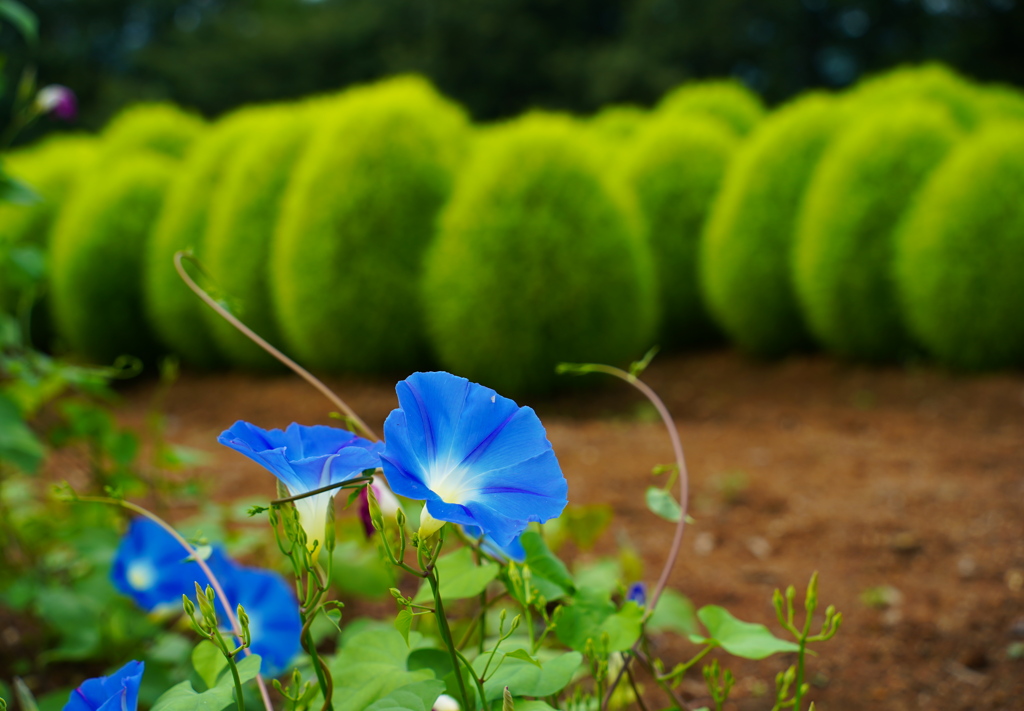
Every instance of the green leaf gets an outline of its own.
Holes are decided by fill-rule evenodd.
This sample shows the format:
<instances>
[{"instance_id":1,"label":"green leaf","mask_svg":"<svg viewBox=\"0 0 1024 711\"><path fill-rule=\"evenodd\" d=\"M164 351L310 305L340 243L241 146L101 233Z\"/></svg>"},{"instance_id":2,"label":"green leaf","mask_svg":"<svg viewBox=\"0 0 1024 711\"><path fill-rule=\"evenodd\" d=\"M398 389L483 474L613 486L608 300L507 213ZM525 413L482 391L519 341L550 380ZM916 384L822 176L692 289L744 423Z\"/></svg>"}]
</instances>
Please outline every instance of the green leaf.
<instances>
[{"instance_id":1,"label":"green leaf","mask_svg":"<svg viewBox=\"0 0 1024 711\"><path fill-rule=\"evenodd\" d=\"M227 661L220 650L211 642L207 640L202 640L196 646L192 652L191 658L193 667L208 689L215 687L220 674L227 668Z\"/></svg>"},{"instance_id":2,"label":"green leaf","mask_svg":"<svg viewBox=\"0 0 1024 711\"><path fill-rule=\"evenodd\" d=\"M513 658L522 660L528 662L537 666L537 667L541 667L541 662L524 649L521 648L505 654L506 658Z\"/></svg>"},{"instance_id":3,"label":"green leaf","mask_svg":"<svg viewBox=\"0 0 1024 711\"><path fill-rule=\"evenodd\" d=\"M24 472L34 474L38 469L45 454L44 446L26 424L17 405L4 394L0 394L0 461L8 461Z\"/></svg>"},{"instance_id":4,"label":"green leaf","mask_svg":"<svg viewBox=\"0 0 1024 711\"><path fill-rule=\"evenodd\" d=\"M429 648L415 650L409 654L407 661L407 668L411 671L422 669L429 669L433 671L436 678L441 679L452 671L451 655L445 650Z\"/></svg>"},{"instance_id":5,"label":"green leaf","mask_svg":"<svg viewBox=\"0 0 1024 711\"><path fill-rule=\"evenodd\" d=\"M157 699L151 711L220 711L234 704L234 683L232 675L226 664L215 685L203 692L197 692L189 681L184 681L174 686ZM243 685L256 677L260 667L260 656L251 655L237 663L237 669Z\"/></svg>"},{"instance_id":6,"label":"green leaf","mask_svg":"<svg viewBox=\"0 0 1024 711\"><path fill-rule=\"evenodd\" d=\"M542 662L540 666L499 652L495 654L491 667L492 676L484 683L485 699L488 703L502 698L504 687L508 686L513 696L524 696L543 697L558 693L570 682L583 660L582 654L575 652L568 652ZM486 665L489 655L485 654L474 660L473 665L477 673L481 673Z\"/></svg>"},{"instance_id":7,"label":"green leaf","mask_svg":"<svg viewBox=\"0 0 1024 711\"><path fill-rule=\"evenodd\" d=\"M668 492L661 488L652 486L647 488L645 495L646 504L650 511L661 518L674 523L679 521L682 515L680 506L677 500Z\"/></svg>"},{"instance_id":8,"label":"green leaf","mask_svg":"<svg viewBox=\"0 0 1024 711\"><path fill-rule=\"evenodd\" d=\"M765 658L775 653L798 652L800 647L793 642L777 638L764 625L757 623L749 623L738 620L721 606L709 605L701 608L696 614L708 631L709 637L705 638L695 634L690 636L690 640L697 644L711 643L722 647L729 653L739 657L756 660Z\"/></svg>"},{"instance_id":9,"label":"green leaf","mask_svg":"<svg viewBox=\"0 0 1024 711\"><path fill-rule=\"evenodd\" d=\"M396 690L416 683L434 679L434 673L428 668L411 670L406 666L411 647L418 648L422 643L422 638L417 632L410 633L409 643L387 622L368 621L363 623L353 622L346 626L338 653L327 663L335 684L334 699L334 711L363 711L372 704L383 699ZM314 699L309 708L319 708L318 702Z\"/></svg>"},{"instance_id":10,"label":"green leaf","mask_svg":"<svg viewBox=\"0 0 1024 711\"><path fill-rule=\"evenodd\" d=\"M401 634L407 645L409 644L409 636L413 617L413 613L408 609L402 609L397 615L394 623L395 627Z\"/></svg>"},{"instance_id":11,"label":"green leaf","mask_svg":"<svg viewBox=\"0 0 1024 711\"><path fill-rule=\"evenodd\" d=\"M592 638L596 644L606 632L609 637L609 651L620 651L630 648L640 636L643 611L635 602L629 601L620 609L616 609L606 594L589 591L579 590L570 603L565 606L556 624L556 635L568 646L578 651L584 651L588 640Z\"/></svg>"},{"instance_id":12,"label":"green leaf","mask_svg":"<svg viewBox=\"0 0 1024 711\"><path fill-rule=\"evenodd\" d=\"M21 205L27 205L40 202L41 198L30 186L7 173L0 170L0 202L4 202ZM4 8L7 0L0 0L0 17L5 17Z\"/></svg>"},{"instance_id":13,"label":"green leaf","mask_svg":"<svg viewBox=\"0 0 1024 711\"><path fill-rule=\"evenodd\" d=\"M379 700L366 707L366 711L430 711L438 697L445 691L444 683L435 679L431 679L407 685L396 690Z\"/></svg>"},{"instance_id":14,"label":"green leaf","mask_svg":"<svg viewBox=\"0 0 1024 711\"><path fill-rule=\"evenodd\" d=\"M557 711L553 707L543 701L519 698L513 697L515 707L515 711ZM499 701L492 706L492 711L501 711L502 704Z\"/></svg>"},{"instance_id":15,"label":"green leaf","mask_svg":"<svg viewBox=\"0 0 1024 711\"><path fill-rule=\"evenodd\" d=\"M36 16L22 4L13 0L0 0L0 17L14 26L30 44L34 44L38 38L38 24Z\"/></svg>"},{"instance_id":16,"label":"green leaf","mask_svg":"<svg viewBox=\"0 0 1024 711\"><path fill-rule=\"evenodd\" d=\"M524 564L530 567L532 587L536 588L537 593L549 601L555 600L573 592L576 586L573 579L564 563L549 549L542 536L534 531L526 531L521 536L520 540L526 553Z\"/></svg>"},{"instance_id":17,"label":"green leaf","mask_svg":"<svg viewBox=\"0 0 1024 711\"><path fill-rule=\"evenodd\" d=\"M664 632L669 631L684 635L698 634L700 630L697 619L694 606L690 600L671 588L664 589L652 614L646 624L646 630L653 632Z\"/></svg>"},{"instance_id":18,"label":"green leaf","mask_svg":"<svg viewBox=\"0 0 1024 711\"><path fill-rule=\"evenodd\" d=\"M476 597L485 590L488 584L497 577L501 566L491 561L483 561L478 565L474 560L471 548L464 547L438 559L437 568L440 584L440 596L446 601ZM428 583L424 582L413 601L421 603L434 599Z\"/></svg>"},{"instance_id":19,"label":"green leaf","mask_svg":"<svg viewBox=\"0 0 1024 711\"><path fill-rule=\"evenodd\" d=\"M586 564L581 564L575 567L574 576L580 589L598 591L610 595L618 590L623 578L622 564L616 559L603 558Z\"/></svg>"}]
</instances>

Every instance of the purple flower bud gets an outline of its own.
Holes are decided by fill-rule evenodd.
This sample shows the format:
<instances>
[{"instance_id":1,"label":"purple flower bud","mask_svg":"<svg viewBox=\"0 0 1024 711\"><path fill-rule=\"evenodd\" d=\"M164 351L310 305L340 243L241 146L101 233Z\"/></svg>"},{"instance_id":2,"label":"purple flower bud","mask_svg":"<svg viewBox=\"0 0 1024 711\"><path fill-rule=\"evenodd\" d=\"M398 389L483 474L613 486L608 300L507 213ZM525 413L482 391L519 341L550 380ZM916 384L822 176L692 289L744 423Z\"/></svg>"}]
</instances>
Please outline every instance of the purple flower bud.
<instances>
[{"instance_id":1,"label":"purple flower bud","mask_svg":"<svg viewBox=\"0 0 1024 711\"><path fill-rule=\"evenodd\" d=\"M637 582L630 586L626 597L627 601L634 601L638 606L643 607L646 605L647 592L645 584L641 582Z\"/></svg>"},{"instance_id":2,"label":"purple flower bud","mask_svg":"<svg viewBox=\"0 0 1024 711\"><path fill-rule=\"evenodd\" d=\"M40 89L36 97L36 104L41 113L51 113L60 120L69 121L73 120L77 114L77 101L74 93L67 87L61 85L53 84Z\"/></svg>"}]
</instances>

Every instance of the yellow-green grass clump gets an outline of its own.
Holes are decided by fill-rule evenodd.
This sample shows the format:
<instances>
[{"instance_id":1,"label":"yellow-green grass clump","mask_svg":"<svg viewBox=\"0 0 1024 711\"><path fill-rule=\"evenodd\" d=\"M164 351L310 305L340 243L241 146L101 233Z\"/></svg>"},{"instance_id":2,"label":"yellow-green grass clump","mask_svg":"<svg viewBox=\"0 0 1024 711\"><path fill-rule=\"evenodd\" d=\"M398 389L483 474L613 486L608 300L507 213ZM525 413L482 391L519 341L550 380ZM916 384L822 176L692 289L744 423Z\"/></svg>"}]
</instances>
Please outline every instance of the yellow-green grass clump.
<instances>
[{"instance_id":1,"label":"yellow-green grass clump","mask_svg":"<svg viewBox=\"0 0 1024 711\"><path fill-rule=\"evenodd\" d=\"M30 258L22 252L27 248L37 256L43 257L47 251L51 231L61 206L78 177L91 166L96 150L96 139L85 135L65 135L51 138L39 144L12 153L5 163L4 170L32 189L39 200L22 204L0 202L0 249L6 257L0 280L0 310L13 313L18 307L19 293L30 285L32 279L26 270L34 272L42 264L24 265L20 268L11 263ZM36 310L32 314L33 331L45 338L48 331L46 314Z\"/></svg>"},{"instance_id":2,"label":"yellow-green grass clump","mask_svg":"<svg viewBox=\"0 0 1024 711\"><path fill-rule=\"evenodd\" d=\"M316 118L312 109L283 111L261 117L258 132L261 140L243 142L235 151L216 190L211 207L203 246L205 266L218 290L246 325L277 347L282 346L268 284L270 248L284 193L295 165L308 140ZM206 308L208 326L218 348L231 364L254 369L274 368L277 362L213 311ZM317 104L316 115L329 108Z\"/></svg>"},{"instance_id":3,"label":"yellow-green grass clump","mask_svg":"<svg viewBox=\"0 0 1024 711\"><path fill-rule=\"evenodd\" d=\"M851 105L851 110L863 113L893 110L904 104L928 101L946 108L953 120L964 130L974 130L986 117L977 87L968 80L942 64L928 63L929 64L903 66L868 78L861 82L848 93L846 99Z\"/></svg>"},{"instance_id":4,"label":"yellow-green grass clump","mask_svg":"<svg viewBox=\"0 0 1024 711\"><path fill-rule=\"evenodd\" d=\"M100 160L104 162L142 150L149 150L177 159L183 158L191 146L207 129L207 124L201 117L169 103L139 103L124 109L107 124L101 135Z\"/></svg>"},{"instance_id":5,"label":"yellow-green grass clump","mask_svg":"<svg viewBox=\"0 0 1024 711\"><path fill-rule=\"evenodd\" d=\"M687 83L675 88L663 97L657 108L657 113L674 116L690 116L694 115L707 116L723 123L736 135L741 137L749 134L765 115L765 108L760 97L737 80L711 80Z\"/></svg>"},{"instance_id":6,"label":"yellow-green grass clump","mask_svg":"<svg viewBox=\"0 0 1024 711\"><path fill-rule=\"evenodd\" d=\"M657 275L662 323L660 334L660 344L670 347L705 344L720 334L707 312L698 284L698 258L705 222L733 154L740 143L734 134L718 122L701 116L661 118L648 124L629 145L615 172L635 196L643 217Z\"/></svg>"},{"instance_id":7,"label":"yellow-green grass clump","mask_svg":"<svg viewBox=\"0 0 1024 711\"><path fill-rule=\"evenodd\" d=\"M895 360L913 352L898 302L893 272L895 229L925 180L961 137L961 130L941 106L931 102L906 103L864 116L850 125L824 155L809 188L800 218L794 256L794 277L800 304L813 334L828 349L849 358L871 360Z\"/></svg>"},{"instance_id":8,"label":"yellow-green grass clump","mask_svg":"<svg viewBox=\"0 0 1024 711\"><path fill-rule=\"evenodd\" d=\"M508 394L547 392L557 384L556 365L564 361L620 363L640 355L651 343L657 323L656 280L649 251L629 197L604 176L593 139L575 122L559 116L529 115L498 129L494 129L477 145L473 160L460 174L456 189L442 216L440 234L427 255L423 290L432 344L444 367Z\"/></svg>"},{"instance_id":9,"label":"yellow-green grass clump","mask_svg":"<svg viewBox=\"0 0 1024 711\"><path fill-rule=\"evenodd\" d=\"M824 94L809 94L776 111L740 146L730 166L712 208L701 245L700 281L706 305L717 323L742 350L761 357L777 357L806 347L812 343L798 306L791 278L791 254L797 218L807 185L825 149L844 124L846 116L838 100Z\"/></svg>"},{"instance_id":10,"label":"yellow-green grass clump","mask_svg":"<svg viewBox=\"0 0 1024 711\"><path fill-rule=\"evenodd\" d=\"M641 107L633 105L624 104L620 105L612 105L605 107L589 119L588 126L598 135L614 143L622 143L634 137L643 127L649 119L649 113Z\"/></svg>"},{"instance_id":11,"label":"yellow-green grass clump","mask_svg":"<svg viewBox=\"0 0 1024 711\"><path fill-rule=\"evenodd\" d=\"M271 250L270 282L280 330L291 353L310 366L335 371L405 371L423 364L427 349L418 290L423 252L434 236L436 216L446 201L468 140L468 122L463 111L418 77L401 77L351 91L320 118L318 127L299 160L288 187Z\"/></svg>"},{"instance_id":12,"label":"yellow-green grass clump","mask_svg":"<svg viewBox=\"0 0 1024 711\"><path fill-rule=\"evenodd\" d=\"M906 321L912 333L938 361L955 368L975 370L1024 366L1024 199L1024 124L1005 124L989 128L959 145L931 176L897 232L895 270Z\"/></svg>"},{"instance_id":13,"label":"yellow-green grass clump","mask_svg":"<svg viewBox=\"0 0 1024 711\"><path fill-rule=\"evenodd\" d=\"M51 270L52 304L59 335L71 350L94 362L108 364L124 353L150 362L159 352L142 309L142 260L150 233L177 165L175 161L152 152L139 152L111 164L98 166L78 183L61 212L51 243Z\"/></svg>"},{"instance_id":14,"label":"yellow-green grass clump","mask_svg":"<svg viewBox=\"0 0 1024 711\"><path fill-rule=\"evenodd\" d=\"M223 365L223 359L207 325L206 306L191 291L176 272L173 255L182 250L191 251L201 262L204 257L204 238L214 196L238 148L246 143L259 141L259 116L271 109L257 107L239 110L218 121L196 144L178 168L163 209L155 226L144 263L145 308L151 323L160 340L169 351L177 354L187 363L204 369Z\"/></svg>"}]
</instances>

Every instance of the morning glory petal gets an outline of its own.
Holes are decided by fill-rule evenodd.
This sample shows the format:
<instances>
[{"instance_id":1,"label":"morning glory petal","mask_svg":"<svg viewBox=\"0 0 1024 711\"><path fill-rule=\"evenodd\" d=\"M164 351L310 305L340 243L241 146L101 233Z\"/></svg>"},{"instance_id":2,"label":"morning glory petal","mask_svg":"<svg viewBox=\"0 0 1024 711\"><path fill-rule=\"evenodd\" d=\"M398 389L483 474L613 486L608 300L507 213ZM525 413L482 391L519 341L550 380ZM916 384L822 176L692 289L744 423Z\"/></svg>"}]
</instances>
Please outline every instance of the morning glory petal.
<instances>
[{"instance_id":1,"label":"morning glory petal","mask_svg":"<svg viewBox=\"0 0 1024 711\"><path fill-rule=\"evenodd\" d=\"M241 604L249 618L252 641L250 650L261 657L261 672L267 676L276 676L286 669L288 665L300 650L300 639L302 624L298 604L291 586L278 573L254 568L237 568L229 583L230 591L228 595L234 598L234 604Z\"/></svg>"},{"instance_id":2,"label":"morning glory petal","mask_svg":"<svg viewBox=\"0 0 1024 711\"><path fill-rule=\"evenodd\" d=\"M131 661L109 676L88 679L70 693L69 701L63 706L63 711L122 711L136 711L138 703L138 691L144 669L144 663L139 661Z\"/></svg>"},{"instance_id":3,"label":"morning glory petal","mask_svg":"<svg viewBox=\"0 0 1024 711\"><path fill-rule=\"evenodd\" d=\"M277 429L265 430L240 420L218 437L218 442L235 450L264 466L284 484L291 496L298 496L334 484L338 484L356 477L364 470L377 468L383 444L372 442L346 430L322 425L304 426L292 422L285 431ZM310 551L316 556L317 550L316 542L324 540L327 512L336 491L323 496L307 497L296 502L301 524L306 532Z\"/></svg>"},{"instance_id":4,"label":"morning glory petal","mask_svg":"<svg viewBox=\"0 0 1024 711\"><path fill-rule=\"evenodd\" d=\"M116 551L111 567L110 578L115 588L120 592L131 597L139 606L148 611L168 607L180 610L182 593L193 596L196 582L205 588L211 582L196 561L186 560L187 552L173 536L158 524L146 518L138 517L131 522ZM215 547L205 562L220 580L232 565L220 547ZM223 615L223 608L218 611Z\"/></svg>"},{"instance_id":5,"label":"morning glory petal","mask_svg":"<svg viewBox=\"0 0 1024 711\"><path fill-rule=\"evenodd\" d=\"M426 501L426 510L434 520L479 527L499 545L507 545L532 521L545 521L558 516L566 505L567 485L541 423L532 409L519 406L488 388L447 373L415 373L396 386L400 406L385 420L385 447L380 463L390 486L397 494ZM428 523L425 534L437 527Z\"/></svg>"}]
</instances>

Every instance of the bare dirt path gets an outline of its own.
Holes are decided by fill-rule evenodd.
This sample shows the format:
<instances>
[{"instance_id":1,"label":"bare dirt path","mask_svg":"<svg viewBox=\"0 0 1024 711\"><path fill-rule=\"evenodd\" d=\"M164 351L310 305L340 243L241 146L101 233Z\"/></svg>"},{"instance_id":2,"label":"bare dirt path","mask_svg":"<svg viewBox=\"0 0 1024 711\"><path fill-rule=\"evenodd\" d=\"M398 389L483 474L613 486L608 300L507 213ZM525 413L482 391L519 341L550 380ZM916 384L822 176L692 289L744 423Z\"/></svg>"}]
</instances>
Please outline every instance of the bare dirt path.
<instances>
[{"instance_id":1,"label":"bare dirt path","mask_svg":"<svg viewBox=\"0 0 1024 711\"><path fill-rule=\"evenodd\" d=\"M1024 642L1024 374L957 377L934 369L864 368L810 355L771 365L752 363L728 352L658 358L645 377L669 404L684 442L692 477L695 525L688 530L683 556L670 582L698 605L720 603L744 619L772 624L771 592L792 582L800 588L815 569L821 572L821 599L845 613L844 628L811 664L819 710L904 709L1024 709L1024 659L1013 659L1010 650ZM631 387L611 382L607 387L534 403L565 470L573 503L611 502L617 519L599 547L609 550L623 532L640 551L653 582L673 530L646 510L642 497L653 465L670 461L671 449L662 427ZM171 390L166 401L169 440L208 451L215 457L205 470L219 499L274 493L273 482L253 464L214 443L216 436L238 418L266 427L330 422L327 402L295 377L227 375L185 375ZM394 406L394 379L335 378L328 382L375 428ZM765 680L788 663L783 659L756 666L738 662L734 709L769 709L771 704L754 674ZM127 422L141 422L155 385L142 383L128 388L120 416ZM663 639L664 659L681 660L685 643ZM686 692L701 695L702 682L686 681Z\"/></svg>"}]
</instances>

